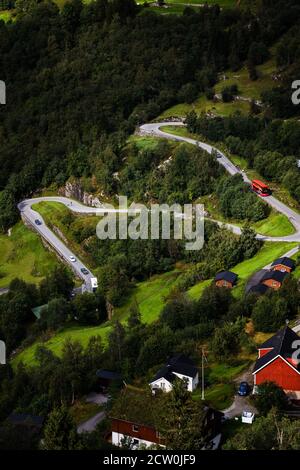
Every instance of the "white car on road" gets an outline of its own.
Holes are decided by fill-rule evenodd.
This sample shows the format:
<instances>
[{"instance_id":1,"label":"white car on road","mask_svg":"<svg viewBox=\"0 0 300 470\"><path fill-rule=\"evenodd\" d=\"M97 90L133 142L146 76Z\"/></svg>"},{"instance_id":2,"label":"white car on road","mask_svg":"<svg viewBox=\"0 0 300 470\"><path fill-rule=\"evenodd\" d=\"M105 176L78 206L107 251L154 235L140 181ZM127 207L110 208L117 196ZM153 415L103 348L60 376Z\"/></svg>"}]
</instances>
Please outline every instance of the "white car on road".
<instances>
[{"instance_id":1,"label":"white car on road","mask_svg":"<svg viewBox=\"0 0 300 470\"><path fill-rule=\"evenodd\" d=\"M71 262L76 262L76 259L73 255L69 257L69 258Z\"/></svg>"}]
</instances>

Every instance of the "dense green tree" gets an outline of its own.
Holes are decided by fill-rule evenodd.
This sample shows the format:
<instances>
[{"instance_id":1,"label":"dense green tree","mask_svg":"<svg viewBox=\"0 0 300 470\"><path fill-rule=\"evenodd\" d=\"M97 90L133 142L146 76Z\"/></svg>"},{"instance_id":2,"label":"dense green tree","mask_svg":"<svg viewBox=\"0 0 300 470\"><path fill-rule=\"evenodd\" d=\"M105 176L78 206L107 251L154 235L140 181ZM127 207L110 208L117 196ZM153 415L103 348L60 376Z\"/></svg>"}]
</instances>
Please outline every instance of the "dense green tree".
<instances>
[{"instance_id":1,"label":"dense green tree","mask_svg":"<svg viewBox=\"0 0 300 470\"><path fill-rule=\"evenodd\" d=\"M204 408L200 401L194 401L191 397L190 392L187 391L183 381L178 379L174 382L172 390L169 395L169 399L165 410L166 416L164 424L165 428L166 442L167 449L194 450L201 450L207 438L205 428L205 422L206 418Z\"/></svg>"},{"instance_id":2,"label":"dense green tree","mask_svg":"<svg viewBox=\"0 0 300 470\"><path fill-rule=\"evenodd\" d=\"M65 299L61 297L62 298L55 298L50 301L41 314L41 322L46 324L47 328L56 329L60 327L67 322L71 313L71 308L69 303L67 303Z\"/></svg>"},{"instance_id":3,"label":"dense green tree","mask_svg":"<svg viewBox=\"0 0 300 470\"><path fill-rule=\"evenodd\" d=\"M76 426L71 417L68 411L65 407L60 407L62 408L57 408L52 411L49 416L44 430L43 447L46 450L73 450L78 448L78 439L77 435Z\"/></svg>"},{"instance_id":4,"label":"dense green tree","mask_svg":"<svg viewBox=\"0 0 300 470\"><path fill-rule=\"evenodd\" d=\"M57 298L61 297L68 298L70 295L71 291L74 286L74 282L71 273L63 266L56 266L46 277L40 284L40 291L42 300L45 304L50 298Z\"/></svg>"},{"instance_id":5,"label":"dense green tree","mask_svg":"<svg viewBox=\"0 0 300 470\"><path fill-rule=\"evenodd\" d=\"M269 412L272 407L279 411L285 410L288 404L288 400L286 395L282 388L273 382L267 381L257 387L257 392L254 398L256 407L260 414L266 416Z\"/></svg>"},{"instance_id":6,"label":"dense green tree","mask_svg":"<svg viewBox=\"0 0 300 470\"><path fill-rule=\"evenodd\" d=\"M80 295L77 295L73 302L73 305L75 309L75 314L78 321L82 324L94 324L98 323L102 320L106 320L106 312L102 311L103 305L98 301L97 296L91 293L86 292Z\"/></svg>"},{"instance_id":7,"label":"dense green tree","mask_svg":"<svg viewBox=\"0 0 300 470\"><path fill-rule=\"evenodd\" d=\"M256 419L252 426L246 427L241 430L237 433L223 445L223 449L228 450L300 450L299 431L299 421L295 420L291 420L285 417L281 417L273 410L265 417L261 417Z\"/></svg>"},{"instance_id":8,"label":"dense green tree","mask_svg":"<svg viewBox=\"0 0 300 470\"><path fill-rule=\"evenodd\" d=\"M220 327L216 328L214 335L211 342L211 348L213 353L216 358L223 362L229 358L235 355L239 352L241 345L241 340L243 336L243 321L238 320L234 323L226 323Z\"/></svg>"}]
</instances>

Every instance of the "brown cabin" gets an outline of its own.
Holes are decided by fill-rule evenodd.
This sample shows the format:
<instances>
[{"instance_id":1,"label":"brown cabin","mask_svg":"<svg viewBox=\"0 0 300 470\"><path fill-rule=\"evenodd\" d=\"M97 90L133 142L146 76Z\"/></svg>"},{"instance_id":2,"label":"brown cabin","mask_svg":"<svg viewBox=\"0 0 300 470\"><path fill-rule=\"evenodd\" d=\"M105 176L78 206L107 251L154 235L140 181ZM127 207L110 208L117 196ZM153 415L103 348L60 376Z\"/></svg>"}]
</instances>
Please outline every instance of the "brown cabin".
<instances>
[{"instance_id":1,"label":"brown cabin","mask_svg":"<svg viewBox=\"0 0 300 470\"><path fill-rule=\"evenodd\" d=\"M261 283L268 287L274 289L272 290L276 290L280 289L283 283L284 279L288 276L288 272L285 271L273 270L266 272L261 281Z\"/></svg>"},{"instance_id":2,"label":"brown cabin","mask_svg":"<svg viewBox=\"0 0 300 470\"><path fill-rule=\"evenodd\" d=\"M236 283L238 277L235 273L228 271L222 271L217 274L215 278L215 285L218 287L233 288Z\"/></svg>"},{"instance_id":3,"label":"brown cabin","mask_svg":"<svg viewBox=\"0 0 300 470\"><path fill-rule=\"evenodd\" d=\"M290 273L295 269L295 261L290 258L286 257L282 257L277 259L272 263L271 268L273 270Z\"/></svg>"}]
</instances>

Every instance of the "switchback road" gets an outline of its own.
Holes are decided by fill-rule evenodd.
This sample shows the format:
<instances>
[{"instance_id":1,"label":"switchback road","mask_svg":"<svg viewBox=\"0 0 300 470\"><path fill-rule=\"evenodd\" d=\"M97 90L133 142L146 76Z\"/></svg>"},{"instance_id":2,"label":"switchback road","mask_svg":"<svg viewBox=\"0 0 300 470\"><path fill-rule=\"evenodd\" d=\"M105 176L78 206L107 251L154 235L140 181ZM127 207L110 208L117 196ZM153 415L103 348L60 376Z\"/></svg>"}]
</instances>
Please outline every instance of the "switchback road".
<instances>
[{"instance_id":1,"label":"switchback road","mask_svg":"<svg viewBox=\"0 0 300 470\"><path fill-rule=\"evenodd\" d=\"M42 236L46 242L52 246L65 262L69 264L78 277L84 281L83 290L92 291L91 279L95 276L93 274L66 245L45 223L41 215L36 211L32 209L32 205L42 202L57 202L63 204L75 213L101 215L108 212L119 212L118 209L113 210L105 208L105 205L98 208L86 206L77 201L64 197L55 196L53 197L40 197L24 200L18 204L18 208L24 221L30 224L34 230ZM240 173L247 184L251 182L245 173L234 165L224 154L214 147L210 145L191 138L172 134L162 131L160 127L167 126L183 126L182 122L164 122L160 123L145 124L140 127L140 134L160 137L185 142L196 145L209 153L216 151L220 154L219 163L232 175ZM271 241L300 242L300 215L273 196L270 196L263 199L276 210L284 215L288 218L295 228L295 234L282 237L275 237L265 236L258 234L257 238L266 241ZM235 233L240 234L241 228L231 224L226 224L216 221L220 225L224 225ZM298 252L298 246L289 251L286 255L291 256ZM82 272L83 268L88 271L87 276ZM76 262L71 260L76 257ZM35 221L39 221L38 225Z\"/></svg>"}]
</instances>

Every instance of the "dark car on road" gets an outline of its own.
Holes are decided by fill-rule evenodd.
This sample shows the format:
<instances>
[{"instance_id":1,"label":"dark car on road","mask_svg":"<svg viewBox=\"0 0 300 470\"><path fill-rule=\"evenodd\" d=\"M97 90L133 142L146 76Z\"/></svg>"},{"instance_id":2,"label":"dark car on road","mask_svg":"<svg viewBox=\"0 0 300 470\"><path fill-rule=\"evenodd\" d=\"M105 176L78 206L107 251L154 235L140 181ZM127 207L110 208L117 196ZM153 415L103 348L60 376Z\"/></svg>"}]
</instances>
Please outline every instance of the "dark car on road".
<instances>
[{"instance_id":1,"label":"dark car on road","mask_svg":"<svg viewBox=\"0 0 300 470\"><path fill-rule=\"evenodd\" d=\"M89 273L89 271L85 268L81 268L81 272L85 275L88 275Z\"/></svg>"},{"instance_id":2,"label":"dark car on road","mask_svg":"<svg viewBox=\"0 0 300 470\"><path fill-rule=\"evenodd\" d=\"M241 396L247 396L249 394L250 390L250 388L247 382L244 381L240 383L238 391L238 395Z\"/></svg>"},{"instance_id":3,"label":"dark car on road","mask_svg":"<svg viewBox=\"0 0 300 470\"><path fill-rule=\"evenodd\" d=\"M40 226L41 224L42 226L42 222L38 219L36 219L35 222L35 224Z\"/></svg>"}]
</instances>

